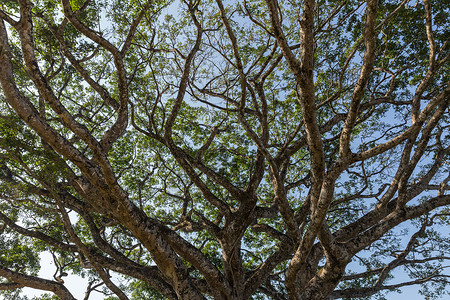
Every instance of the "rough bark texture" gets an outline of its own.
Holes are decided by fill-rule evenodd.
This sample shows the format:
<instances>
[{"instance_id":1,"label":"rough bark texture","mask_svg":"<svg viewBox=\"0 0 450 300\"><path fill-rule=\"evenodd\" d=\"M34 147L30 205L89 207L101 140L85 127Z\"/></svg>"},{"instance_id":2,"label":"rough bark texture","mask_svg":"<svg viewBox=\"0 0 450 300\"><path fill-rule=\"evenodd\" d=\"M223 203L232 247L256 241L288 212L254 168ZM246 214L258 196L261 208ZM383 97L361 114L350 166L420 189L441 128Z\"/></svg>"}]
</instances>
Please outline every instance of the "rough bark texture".
<instances>
[{"instance_id":1,"label":"rough bark texture","mask_svg":"<svg viewBox=\"0 0 450 300\"><path fill-rule=\"evenodd\" d=\"M426 0L412 8L403 3L386 3L373 0L337 3L309 0L293 5L272 0L237 3L184 1L176 18L160 17L168 3L148 1L112 8L111 20L103 25L99 16L106 13L102 7L88 0L79 5L68 0L50 1L45 8L26 0L0 5L0 180L0 234L6 233L0 255L0 291L12 291L25 287L49 291L63 299L75 299L60 277L78 267L95 270L86 290L85 300L102 284L120 300L134 299L133 289L149 297L161 295L169 299L213 299L243 300L258 296L274 299L312 300L365 297L409 285L433 283L444 290L450 279L443 270L448 266L448 240L434 230L447 224L450 204L448 167L450 84L448 80L449 42L441 32L449 21L442 17L446 8ZM52 252L56 268L54 280L38 278L34 262L43 250ZM404 267L420 269L424 265L428 266L422 275L414 271L412 281L389 285L390 275ZM415 229L400 240L393 234L402 223ZM24 258L16 246L18 235L31 243L22 253L33 252ZM362 260L366 269L360 272L349 271L350 263ZM122 276L134 282L130 289L123 289L116 281ZM416 38L403 29L410 19L418 33ZM384 259L370 263L368 251L377 251ZM22 267L7 257L8 250L24 262ZM417 61L403 66L412 48Z\"/></svg>"}]
</instances>

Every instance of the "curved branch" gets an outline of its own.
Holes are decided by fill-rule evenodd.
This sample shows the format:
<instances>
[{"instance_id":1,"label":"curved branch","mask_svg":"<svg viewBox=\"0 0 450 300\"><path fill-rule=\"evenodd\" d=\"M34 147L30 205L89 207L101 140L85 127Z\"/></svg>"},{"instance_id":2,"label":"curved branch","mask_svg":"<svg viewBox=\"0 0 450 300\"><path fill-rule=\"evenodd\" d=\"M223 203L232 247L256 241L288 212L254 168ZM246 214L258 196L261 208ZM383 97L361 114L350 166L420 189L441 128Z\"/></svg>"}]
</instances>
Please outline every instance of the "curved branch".
<instances>
[{"instance_id":1,"label":"curved branch","mask_svg":"<svg viewBox=\"0 0 450 300\"><path fill-rule=\"evenodd\" d=\"M27 275L17 272L11 270L0 265L0 276L4 277L13 282L8 285L2 285L5 287L11 287L15 284L19 287L28 287L36 289L48 291L52 292L58 296L62 299L73 300L77 300L64 285L58 282L44 279L34 276Z\"/></svg>"}]
</instances>

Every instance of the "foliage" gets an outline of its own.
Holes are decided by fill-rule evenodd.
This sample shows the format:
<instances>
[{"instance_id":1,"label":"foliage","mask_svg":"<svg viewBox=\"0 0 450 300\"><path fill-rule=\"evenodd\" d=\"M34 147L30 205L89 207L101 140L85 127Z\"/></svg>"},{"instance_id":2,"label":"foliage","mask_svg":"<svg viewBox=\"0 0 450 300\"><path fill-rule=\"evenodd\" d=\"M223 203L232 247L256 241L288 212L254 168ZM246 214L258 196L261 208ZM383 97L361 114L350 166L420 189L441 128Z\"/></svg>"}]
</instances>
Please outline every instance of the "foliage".
<instances>
[{"instance_id":1,"label":"foliage","mask_svg":"<svg viewBox=\"0 0 450 300\"><path fill-rule=\"evenodd\" d=\"M332 0L276 1L198 1L20 0L0 2L0 291L5 299L20 299L20 288L30 287L48 292L37 299L76 299L65 286L64 278L72 273L87 280L86 299L98 292L108 299L383 299L389 293L411 285L420 285L420 293L430 300L448 295L450 249L449 226L450 90L449 8L446 1ZM45 253L53 256L54 278L40 278L39 256Z\"/></svg>"}]
</instances>

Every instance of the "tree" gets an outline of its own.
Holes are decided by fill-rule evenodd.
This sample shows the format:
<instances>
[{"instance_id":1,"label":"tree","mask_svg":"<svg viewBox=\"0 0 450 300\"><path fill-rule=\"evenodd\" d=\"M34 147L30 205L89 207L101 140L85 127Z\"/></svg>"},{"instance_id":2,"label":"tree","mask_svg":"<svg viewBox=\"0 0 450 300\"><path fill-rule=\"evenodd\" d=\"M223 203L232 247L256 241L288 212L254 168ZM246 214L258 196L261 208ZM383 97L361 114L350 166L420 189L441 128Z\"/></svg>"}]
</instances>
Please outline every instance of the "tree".
<instances>
[{"instance_id":1,"label":"tree","mask_svg":"<svg viewBox=\"0 0 450 300\"><path fill-rule=\"evenodd\" d=\"M102 288L108 299L364 299L411 285L422 285L421 292L430 298L443 296L449 282L449 226L450 88L449 8L446 1L312 1L182 1L107 0L3 1L0 5L0 134L0 287L6 297L26 286L53 293L61 299L75 299L63 282L69 272L89 279L85 300L94 289ZM39 254L46 252L52 254L56 268L54 279L39 278Z\"/></svg>"}]
</instances>

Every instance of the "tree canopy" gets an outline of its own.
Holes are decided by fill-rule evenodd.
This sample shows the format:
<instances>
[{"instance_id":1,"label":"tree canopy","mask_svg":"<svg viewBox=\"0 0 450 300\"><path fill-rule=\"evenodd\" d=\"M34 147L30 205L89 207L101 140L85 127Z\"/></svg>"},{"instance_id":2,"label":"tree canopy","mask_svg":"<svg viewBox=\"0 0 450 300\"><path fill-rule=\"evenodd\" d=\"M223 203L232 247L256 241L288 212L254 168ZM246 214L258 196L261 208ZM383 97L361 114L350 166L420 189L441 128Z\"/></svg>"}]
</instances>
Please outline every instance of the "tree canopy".
<instances>
[{"instance_id":1,"label":"tree canopy","mask_svg":"<svg viewBox=\"0 0 450 300\"><path fill-rule=\"evenodd\" d=\"M19 290L27 286L49 292L38 299L75 299L63 281L69 273L87 278L86 299L97 289L109 299L369 299L416 284L426 299L439 298L448 293L450 252L449 225L450 186L450 58L450 8L447 1L342 0L262 1L185 0L180 2L161 0L2 0L0 6L0 289L4 299L20 299ZM54 278L40 278L42 252L53 256Z\"/></svg>"}]
</instances>

